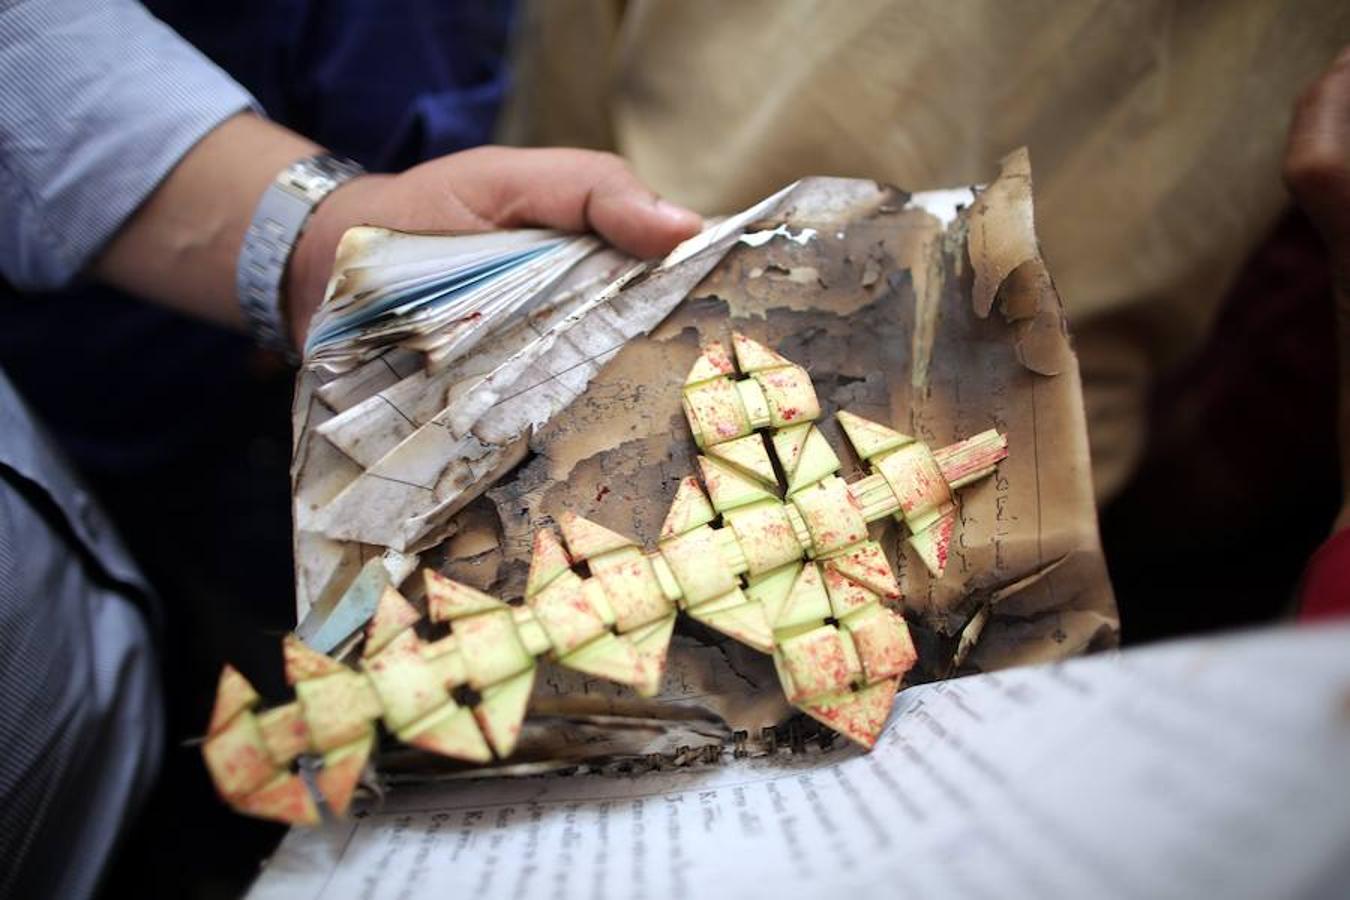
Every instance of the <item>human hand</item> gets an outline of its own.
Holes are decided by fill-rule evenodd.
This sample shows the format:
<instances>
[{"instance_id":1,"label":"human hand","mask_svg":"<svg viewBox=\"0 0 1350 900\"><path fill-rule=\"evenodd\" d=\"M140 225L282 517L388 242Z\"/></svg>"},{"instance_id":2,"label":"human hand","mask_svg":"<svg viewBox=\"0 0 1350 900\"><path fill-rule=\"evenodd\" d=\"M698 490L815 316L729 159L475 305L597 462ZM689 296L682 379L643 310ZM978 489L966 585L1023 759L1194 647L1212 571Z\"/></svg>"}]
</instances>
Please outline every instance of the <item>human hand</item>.
<instances>
[{"instance_id":1,"label":"human hand","mask_svg":"<svg viewBox=\"0 0 1350 900\"><path fill-rule=\"evenodd\" d=\"M622 159L611 154L577 149L529 149L482 147L435 159L396 175L364 175L339 187L317 207L293 252L286 285L290 331L297 344L302 346L312 315L321 303L339 240L349 226L375 225L408 231L448 231L540 226L572 231L593 230L621 249L641 258L661 255L698 231L702 223L698 215L659 199L637 179Z\"/></svg>"},{"instance_id":2,"label":"human hand","mask_svg":"<svg viewBox=\"0 0 1350 900\"><path fill-rule=\"evenodd\" d=\"M1340 373L1340 400L1339 429L1342 465L1343 504L1334 529L1350 526L1350 47L1346 48L1320 77L1302 95L1296 107L1289 134L1284 163L1284 176L1293 196L1320 232L1330 252L1335 289L1336 334Z\"/></svg>"},{"instance_id":3,"label":"human hand","mask_svg":"<svg viewBox=\"0 0 1350 900\"><path fill-rule=\"evenodd\" d=\"M1296 106L1285 153L1284 178L1296 200L1317 227L1327 244L1340 286L1344 286L1350 271L1350 47L1346 47L1332 64L1302 95Z\"/></svg>"}]
</instances>

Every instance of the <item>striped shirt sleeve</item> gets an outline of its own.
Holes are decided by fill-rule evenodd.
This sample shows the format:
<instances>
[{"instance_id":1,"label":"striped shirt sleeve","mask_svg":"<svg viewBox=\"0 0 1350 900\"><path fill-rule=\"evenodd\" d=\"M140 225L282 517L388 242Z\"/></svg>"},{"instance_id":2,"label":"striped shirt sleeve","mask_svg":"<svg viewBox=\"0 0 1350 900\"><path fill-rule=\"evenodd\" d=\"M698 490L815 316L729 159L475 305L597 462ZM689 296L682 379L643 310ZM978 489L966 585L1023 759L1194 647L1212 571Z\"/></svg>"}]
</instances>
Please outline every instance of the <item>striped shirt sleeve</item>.
<instances>
[{"instance_id":1,"label":"striped shirt sleeve","mask_svg":"<svg viewBox=\"0 0 1350 900\"><path fill-rule=\"evenodd\" d=\"M202 137L231 115L257 105L247 91L187 42L133 0L0 0L0 272L15 287L32 290L55 289L76 277L178 162Z\"/></svg>"}]
</instances>

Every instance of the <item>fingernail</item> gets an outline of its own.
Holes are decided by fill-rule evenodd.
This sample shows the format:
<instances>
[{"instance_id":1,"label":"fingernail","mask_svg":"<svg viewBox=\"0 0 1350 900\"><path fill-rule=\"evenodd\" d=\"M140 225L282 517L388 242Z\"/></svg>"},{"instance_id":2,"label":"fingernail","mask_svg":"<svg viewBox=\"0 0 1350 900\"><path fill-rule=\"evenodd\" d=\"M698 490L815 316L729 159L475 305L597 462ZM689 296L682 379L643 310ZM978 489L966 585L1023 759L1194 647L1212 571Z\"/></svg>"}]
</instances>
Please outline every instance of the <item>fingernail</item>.
<instances>
[{"instance_id":1,"label":"fingernail","mask_svg":"<svg viewBox=\"0 0 1350 900\"><path fill-rule=\"evenodd\" d=\"M702 217L688 209L658 197L654 205L659 214L675 225L686 228L702 228Z\"/></svg>"}]
</instances>

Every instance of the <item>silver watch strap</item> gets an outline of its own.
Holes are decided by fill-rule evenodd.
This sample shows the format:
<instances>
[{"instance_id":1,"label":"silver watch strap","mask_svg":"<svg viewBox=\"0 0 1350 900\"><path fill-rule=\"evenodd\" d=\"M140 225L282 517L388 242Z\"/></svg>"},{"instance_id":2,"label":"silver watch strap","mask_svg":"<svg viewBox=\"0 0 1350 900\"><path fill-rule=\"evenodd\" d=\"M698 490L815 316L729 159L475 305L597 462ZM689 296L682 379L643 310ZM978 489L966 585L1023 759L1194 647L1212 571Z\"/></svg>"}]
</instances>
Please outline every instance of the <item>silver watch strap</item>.
<instances>
[{"instance_id":1,"label":"silver watch strap","mask_svg":"<svg viewBox=\"0 0 1350 900\"><path fill-rule=\"evenodd\" d=\"M316 205L342 183L364 172L359 164L326 153L296 161L284 170L262 195L244 239L237 266L237 289L239 302L253 334L260 345L293 356L294 351L286 321L281 308L281 292L286 266L297 239Z\"/></svg>"}]
</instances>

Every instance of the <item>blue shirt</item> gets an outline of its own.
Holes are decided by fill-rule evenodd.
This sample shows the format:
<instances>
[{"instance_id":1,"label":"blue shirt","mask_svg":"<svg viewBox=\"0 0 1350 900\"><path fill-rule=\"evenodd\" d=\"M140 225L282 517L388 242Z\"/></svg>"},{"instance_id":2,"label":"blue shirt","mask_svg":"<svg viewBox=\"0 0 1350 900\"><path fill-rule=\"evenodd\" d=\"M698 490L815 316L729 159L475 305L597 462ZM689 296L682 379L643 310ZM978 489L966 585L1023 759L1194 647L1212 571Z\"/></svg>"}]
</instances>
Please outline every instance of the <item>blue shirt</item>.
<instances>
[{"instance_id":1,"label":"blue shirt","mask_svg":"<svg viewBox=\"0 0 1350 900\"><path fill-rule=\"evenodd\" d=\"M147 793L163 743L162 706L144 610L153 607L148 586L89 493L43 439L5 375L9 374L86 471L160 469L206 448L215 467L247 459L249 429L264 413L239 388L252 372L246 340L74 279L192 146L225 118L251 106L372 168L397 168L486 140L505 86L503 56L510 4L483 0L150 0L155 17L130 0L0 0L0 276L26 291L66 288L37 298L0 287L0 619L0 806L0 896L85 896L91 894L126 817ZM287 571L268 581L256 547L239 567L247 537L289 527L285 502L273 510L228 510L224 554L256 594L286 609ZM273 429L284 446L288 425L283 407ZM270 548L289 559L284 538ZM155 527L181 528L172 518Z\"/></svg>"},{"instance_id":2,"label":"blue shirt","mask_svg":"<svg viewBox=\"0 0 1350 900\"><path fill-rule=\"evenodd\" d=\"M253 104L246 90L137 3L127 0L8 0L0 3L0 131L0 263L0 270L13 285L25 288L53 288L65 284L80 272L180 159L200 138L223 120Z\"/></svg>"},{"instance_id":3,"label":"blue shirt","mask_svg":"<svg viewBox=\"0 0 1350 900\"><path fill-rule=\"evenodd\" d=\"M502 51L511 5L483 3L250 0L227 4L171 2L150 3L257 86L262 103L198 49L133 0L0 0L0 187L0 272L19 289L52 289L75 277L193 144L226 117L256 105L331 148L377 168L398 168L485 141L504 91Z\"/></svg>"},{"instance_id":4,"label":"blue shirt","mask_svg":"<svg viewBox=\"0 0 1350 900\"><path fill-rule=\"evenodd\" d=\"M59 294L25 295L0 286L0 364L82 471L124 473L167 464L193 448L216 443L259 413L243 402L258 369L248 339L133 300L114 290L71 281L195 140L231 113L254 103L269 117L374 170L391 171L488 141L507 86L505 55L512 5L508 0L147 0L145 7L127 0L0 0L0 173L0 211L0 276L29 291L67 285ZM30 185L64 184L60 195ZM62 348L62 365L51 365L55 347ZM168 407L182 413L170 420L158 412ZM69 111L54 123L51 109Z\"/></svg>"}]
</instances>

